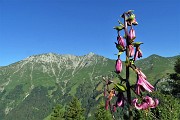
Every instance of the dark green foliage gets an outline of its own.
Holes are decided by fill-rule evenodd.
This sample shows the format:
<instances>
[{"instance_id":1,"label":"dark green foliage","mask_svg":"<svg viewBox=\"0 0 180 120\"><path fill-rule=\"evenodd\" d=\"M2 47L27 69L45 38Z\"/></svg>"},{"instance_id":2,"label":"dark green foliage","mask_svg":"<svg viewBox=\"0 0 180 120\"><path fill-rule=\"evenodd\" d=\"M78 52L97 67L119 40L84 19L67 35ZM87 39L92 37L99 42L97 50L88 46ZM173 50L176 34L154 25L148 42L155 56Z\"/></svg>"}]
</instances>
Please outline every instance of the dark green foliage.
<instances>
[{"instance_id":1,"label":"dark green foliage","mask_svg":"<svg viewBox=\"0 0 180 120\"><path fill-rule=\"evenodd\" d=\"M8 95L7 94L6 99L11 99L12 100L19 99L21 95L25 94L24 93L23 89L23 85L21 84L19 85L17 85L14 89L10 91Z\"/></svg>"},{"instance_id":2,"label":"dark green foliage","mask_svg":"<svg viewBox=\"0 0 180 120\"><path fill-rule=\"evenodd\" d=\"M51 105L52 103L47 96L47 88L42 86L38 86L40 87L35 87L32 91L30 95L26 98L25 98L23 102L21 103L11 111L10 112L5 118L4 120L11 120L13 117L13 120L40 120L44 118L44 116L46 116L50 113L50 109L52 105Z\"/></svg>"},{"instance_id":3,"label":"dark green foliage","mask_svg":"<svg viewBox=\"0 0 180 120\"><path fill-rule=\"evenodd\" d=\"M171 85L173 89L172 90L172 94L177 97L180 97L180 57L178 57L175 63L174 68L174 69L176 73L174 73L170 74L170 78L174 80L173 82L170 82L170 86Z\"/></svg>"},{"instance_id":4,"label":"dark green foliage","mask_svg":"<svg viewBox=\"0 0 180 120\"><path fill-rule=\"evenodd\" d=\"M91 109L96 105L96 101L95 98L98 94L93 97L93 96L95 93L94 86L92 82L88 82L86 81L78 87L77 90L76 94L77 98L81 99L82 107L86 108L85 113L86 117L87 116Z\"/></svg>"},{"instance_id":5,"label":"dark green foliage","mask_svg":"<svg viewBox=\"0 0 180 120\"><path fill-rule=\"evenodd\" d=\"M112 116L109 110L105 110L105 104L102 100L97 107L97 109L95 113L94 112L95 120L113 120Z\"/></svg>"},{"instance_id":6,"label":"dark green foliage","mask_svg":"<svg viewBox=\"0 0 180 120\"><path fill-rule=\"evenodd\" d=\"M5 101L0 101L0 120L3 120L4 116L5 118L5 113L4 109L6 108L6 104Z\"/></svg>"},{"instance_id":7,"label":"dark green foliage","mask_svg":"<svg viewBox=\"0 0 180 120\"><path fill-rule=\"evenodd\" d=\"M64 112L62 106L59 104L57 105L53 108L53 113L51 115L50 120L63 120L64 118Z\"/></svg>"},{"instance_id":8,"label":"dark green foliage","mask_svg":"<svg viewBox=\"0 0 180 120\"><path fill-rule=\"evenodd\" d=\"M176 62L175 63L174 69L177 74L180 74L180 57L178 57Z\"/></svg>"},{"instance_id":9,"label":"dark green foliage","mask_svg":"<svg viewBox=\"0 0 180 120\"><path fill-rule=\"evenodd\" d=\"M0 103L0 120L4 118L5 114L4 110L6 107L6 105L5 101L1 100ZM3 92L0 92L0 97L1 99L4 94L5 96L6 91L5 89Z\"/></svg>"},{"instance_id":10,"label":"dark green foliage","mask_svg":"<svg viewBox=\"0 0 180 120\"><path fill-rule=\"evenodd\" d=\"M159 102L159 105L155 108L151 108L147 110L137 110L134 108L133 110L134 120L179 120L180 118L180 114L179 116L180 110L180 100L173 97L174 96L169 95L165 95L159 92L155 92L151 94L152 97L157 98L158 98Z\"/></svg>"},{"instance_id":11,"label":"dark green foliage","mask_svg":"<svg viewBox=\"0 0 180 120\"><path fill-rule=\"evenodd\" d=\"M147 58L136 61L136 63L137 67L142 69L143 73L147 76L149 82L150 80L151 84L155 83L157 80L165 76L166 76L167 73L172 73L174 72L173 67L174 69L174 64L176 60L179 56L164 58L166 57L162 57L157 55L152 55Z\"/></svg>"},{"instance_id":12,"label":"dark green foliage","mask_svg":"<svg viewBox=\"0 0 180 120\"><path fill-rule=\"evenodd\" d=\"M67 103L67 107L66 105L64 116L65 120L85 120L84 113L83 115L84 111L84 110L81 106L81 104L79 100L75 97L74 97L68 105Z\"/></svg>"},{"instance_id":13,"label":"dark green foliage","mask_svg":"<svg viewBox=\"0 0 180 120\"><path fill-rule=\"evenodd\" d=\"M168 119L175 120L179 120L180 118L180 108L179 110L180 106L180 100L176 98L171 95L165 95L158 92L154 92L153 95L155 97L159 99L159 104L156 110L156 114L158 115L159 113L159 118L163 120L170 120Z\"/></svg>"}]
</instances>

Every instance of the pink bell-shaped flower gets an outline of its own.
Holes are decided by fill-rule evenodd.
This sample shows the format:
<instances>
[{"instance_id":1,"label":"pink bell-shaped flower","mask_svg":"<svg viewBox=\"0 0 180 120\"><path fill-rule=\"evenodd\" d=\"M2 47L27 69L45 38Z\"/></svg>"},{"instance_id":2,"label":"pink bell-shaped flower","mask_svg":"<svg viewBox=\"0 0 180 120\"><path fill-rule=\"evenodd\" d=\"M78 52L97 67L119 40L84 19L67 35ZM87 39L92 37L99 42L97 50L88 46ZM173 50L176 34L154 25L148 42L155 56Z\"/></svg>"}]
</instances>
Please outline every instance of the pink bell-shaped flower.
<instances>
[{"instance_id":1,"label":"pink bell-shaped flower","mask_svg":"<svg viewBox=\"0 0 180 120\"><path fill-rule=\"evenodd\" d=\"M151 97L147 96L146 95L145 100L149 105L150 108L155 108L159 103L158 99L154 99L154 101Z\"/></svg>"},{"instance_id":2,"label":"pink bell-shaped flower","mask_svg":"<svg viewBox=\"0 0 180 120\"><path fill-rule=\"evenodd\" d=\"M128 35L130 42L129 40L130 43L134 42L135 37L136 39L135 32L135 31L132 27L129 32L129 37Z\"/></svg>"},{"instance_id":3,"label":"pink bell-shaped flower","mask_svg":"<svg viewBox=\"0 0 180 120\"><path fill-rule=\"evenodd\" d=\"M145 98L144 96L142 103L138 103L138 99L137 98L132 101L132 103L136 109L140 110L142 110L140 109L145 110L149 108L153 108L157 107L157 106L159 103L158 99L153 100L151 97L147 96Z\"/></svg>"},{"instance_id":4,"label":"pink bell-shaped flower","mask_svg":"<svg viewBox=\"0 0 180 120\"><path fill-rule=\"evenodd\" d=\"M139 70L137 71L138 73L137 72L138 76L138 79L136 85L136 91L135 89L136 94L140 95L138 94L140 94L140 91L144 91L147 90L148 92L152 92L154 88L146 79L147 79L145 75Z\"/></svg>"},{"instance_id":5,"label":"pink bell-shaped flower","mask_svg":"<svg viewBox=\"0 0 180 120\"><path fill-rule=\"evenodd\" d=\"M125 42L122 36L118 36L117 38L118 44L122 46L124 49L125 47Z\"/></svg>"},{"instance_id":6,"label":"pink bell-shaped flower","mask_svg":"<svg viewBox=\"0 0 180 120\"><path fill-rule=\"evenodd\" d=\"M135 49L137 49L135 54L134 59L135 60L138 58L142 57L142 52L139 47L137 48Z\"/></svg>"},{"instance_id":7,"label":"pink bell-shaped flower","mask_svg":"<svg viewBox=\"0 0 180 120\"><path fill-rule=\"evenodd\" d=\"M115 112L117 107L124 107L124 100L125 100L123 92L119 92L116 96L118 97L115 104L113 106L113 112Z\"/></svg>"},{"instance_id":8,"label":"pink bell-shaped flower","mask_svg":"<svg viewBox=\"0 0 180 120\"><path fill-rule=\"evenodd\" d=\"M138 101L137 97L136 99L133 100L132 103L136 109L141 110L141 109L145 110L149 108L148 103L146 102L142 102L144 103L138 104L137 100Z\"/></svg>"},{"instance_id":9,"label":"pink bell-shaped flower","mask_svg":"<svg viewBox=\"0 0 180 120\"><path fill-rule=\"evenodd\" d=\"M117 96L118 97L116 102L116 106L121 107L125 106L124 105L124 96L122 92L119 92Z\"/></svg>"},{"instance_id":10,"label":"pink bell-shaped flower","mask_svg":"<svg viewBox=\"0 0 180 120\"><path fill-rule=\"evenodd\" d=\"M129 49L129 55L131 58L134 54L134 49L133 45L129 45L128 47Z\"/></svg>"},{"instance_id":11,"label":"pink bell-shaped flower","mask_svg":"<svg viewBox=\"0 0 180 120\"><path fill-rule=\"evenodd\" d=\"M116 68L116 73L120 73L122 70L122 61L118 58L116 61L115 70Z\"/></svg>"}]
</instances>

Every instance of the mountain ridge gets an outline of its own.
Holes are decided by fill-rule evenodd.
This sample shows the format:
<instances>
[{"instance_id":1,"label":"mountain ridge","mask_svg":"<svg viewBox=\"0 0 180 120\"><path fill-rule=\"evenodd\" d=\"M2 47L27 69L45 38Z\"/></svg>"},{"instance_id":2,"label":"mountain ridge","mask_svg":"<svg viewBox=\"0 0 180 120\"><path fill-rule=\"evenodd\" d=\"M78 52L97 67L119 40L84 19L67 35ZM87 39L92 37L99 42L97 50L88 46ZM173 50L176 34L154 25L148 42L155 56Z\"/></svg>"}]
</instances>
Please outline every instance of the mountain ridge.
<instances>
[{"instance_id":1,"label":"mountain ridge","mask_svg":"<svg viewBox=\"0 0 180 120\"><path fill-rule=\"evenodd\" d=\"M74 95L81 99L82 105L84 107L87 109L86 114L93 113L93 109L97 104L99 100L103 97L102 93L103 91L102 87L103 85L102 80L102 76L108 76L111 78L114 72L115 60L109 59L99 55L92 53L87 54L82 56L64 55L65 56L52 53L45 54L41 54L27 57L27 58L17 62L4 67L0 67L0 119L9 120L17 116L18 120L37 120L45 118L46 116L50 114L51 109L54 105L59 103L64 105L69 101L69 97ZM137 66L142 68L143 72L147 75L149 81L153 83L161 77L165 76L167 72L172 73L175 59L175 57L167 58L159 57L156 55L151 55L153 56L136 61ZM125 68L123 68L121 75L124 76L125 72ZM132 74L132 81L135 81L136 76ZM28 115L31 113L32 117ZM123 66L125 66L124 61Z\"/></svg>"},{"instance_id":2,"label":"mountain ridge","mask_svg":"<svg viewBox=\"0 0 180 120\"><path fill-rule=\"evenodd\" d=\"M4 66L0 66L0 68L3 67L9 66L9 65L18 63L19 62L26 60L32 58L30 59L35 58L41 56L47 56L47 55L52 56L56 56L67 57L71 58L75 57L73 58L78 57L89 56L93 56L93 55L106 58L107 59L114 60L116 59L112 59L98 54L92 52L88 52L90 53L84 55L80 55L66 54L61 54L50 52L49 53L45 53L39 54L31 55L23 59L9 64ZM165 57L160 55L154 54L151 55L145 58L141 58L140 60L142 60L148 58L154 57L169 58L178 57L179 55ZM49 59L51 59L50 57Z\"/></svg>"}]
</instances>

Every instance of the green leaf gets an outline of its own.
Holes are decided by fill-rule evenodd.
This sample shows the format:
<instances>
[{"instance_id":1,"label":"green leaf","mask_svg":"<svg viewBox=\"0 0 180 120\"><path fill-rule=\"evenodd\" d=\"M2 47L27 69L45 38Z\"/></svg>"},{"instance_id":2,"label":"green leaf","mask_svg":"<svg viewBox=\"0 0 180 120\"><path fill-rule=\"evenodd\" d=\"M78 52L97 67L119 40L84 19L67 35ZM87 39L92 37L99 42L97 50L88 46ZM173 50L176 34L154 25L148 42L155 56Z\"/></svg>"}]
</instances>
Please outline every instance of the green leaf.
<instances>
[{"instance_id":1,"label":"green leaf","mask_svg":"<svg viewBox=\"0 0 180 120\"><path fill-rule=\"evenodd\" d=\"M112 28L117 29L115 30L120 31L125 28L124 27L124 26L116 26Z\"/></svg>"},{"instance_id":2,"label":"green leaf","mask_svg":"<svg viewBox=\"0 0 180 120\"><path fill-rule=\"evenodd\" d=\"M135 41L133 40L137 37L132 38L129 42L132 43Z\"/></svg>"},{"instance_id":3,"label":"green leaf","mask_svg":"<svg viewBox=\"0 0 180 120\"><path fill-rule=\"evenodd\" d=\"M119 50L118 54L114 54L117 55L118 55L118 56L122 54L124 52L120 51Z\"/></svg>"},{"instance_id":4,"label":"green leaf","mask_svg":"<svg viewBox=\"0 0 180 120\"><path fill-rule=\"evenodd\" d=\"M116 46L117 49L121 52L125 51L124 50L124 48L120 45L115 42Z\"/></svg>"},{"instance_id":5,"label":"green leaf","mask_svg":"<svg viewBox=\"0 0 180 120\"><path fill-rule=\"evenodd\" d=\"M121 92L125 92L127 90L126 86L125 86L122 84L118 83L114 85L115 90Z\"/></svg>"},{"instance_id":6,"label":"green leaf","mask_svg":"<svg viewBox=\"0 0 180 120\"><path fill-rule=\"evenodd\" d=\"M124 25L119 19L118 21L119 25L124 27Z\"/></svg>"},{"instance_id":7,"label":"green leaf","mask_svg":"<svg viewBox=\"0 0 180 120\"><path fill-rule=\"evenodd\" d=\"M135 18L135 14L131 14L129 18L127 19L130 20L134 20Z\"/></svg>"},{"instance_id":8,"label":"green leaf","mask_svg":"<svg viewBox=\"0 0 180 120\"><path fill-rule=\"evenodd\" d=\"M130 61L131 65L134 64L134 60L132 59L128 60Z\"/></svg>"},{"instance_id":9,"label":"green leaf","mask_svg":"<svg viewBox=\"0 0 180 120\"><path fill-rule=\"evenodd\" d=\"M133 45L135 47L137 47L141 45L142 44L144 43L142 42L134 42Z\"/></svg>"}]
</instances>

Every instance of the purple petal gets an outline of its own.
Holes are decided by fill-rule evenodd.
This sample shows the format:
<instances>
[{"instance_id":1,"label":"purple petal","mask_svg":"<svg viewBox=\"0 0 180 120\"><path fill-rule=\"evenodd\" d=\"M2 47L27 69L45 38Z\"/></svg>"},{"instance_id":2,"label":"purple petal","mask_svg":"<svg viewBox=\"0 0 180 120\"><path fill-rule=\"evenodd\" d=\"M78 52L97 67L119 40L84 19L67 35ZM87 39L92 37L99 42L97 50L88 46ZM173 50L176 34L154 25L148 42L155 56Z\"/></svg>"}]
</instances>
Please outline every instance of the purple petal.
<instances>
[{"instance_id":1,"label":"purple petal","mask_svg":"<svg viewBox=\"0 0 180 120\"><path fill-rule=\"evenodd\" d=\"M134 99L132 103L135 107L135 108L139 110L142 109L143 109L143 110L148 108L148 104L144 102L141 104L139 104L137 103L138 99L136 99L138 98Z\"/></svg>"},{"instance_id":2,"label":"purple petal","mask_svg":"<svg viewBox=\"0 0 180 120\"><path fill-rule=\"evenodd\" d=\"M138 52L138 57L137 55L138 58L142 57L142 51L140 49Z\"/></svg>"},{"instance_id":3,"label":"purple petal","mask_svg":"<svg viewBox=\"0 0 180 120\"><path fill-rule=\"evenodd\" d=\"M144 78L144 79L148 79L147 78L144 73L143 73L140 69L138 74Z\"/></svg>"},{"instance_id":4,"label":"purple petal","mask_svg":"<svg viewBox=\"0 0 180 120\"><path fill-rule=\"evenodd\" d=\"M140 105L142 106L142 110L145 110L149 108L149 107L148 103L144 102Z\"/></svg>"},{"instance_id":5,"label":"purple petal","mask_svg":"<svg viewBox=\"0 0 180 120\"><path fill-rule=\"evenodd\" d=\"M144 79L140 78L139 79L137 85L139 87L141 87L139 89L142 87L149 92L152 92L154 88L149 82Z\"/></svg>"},{"instance_id":6,"label":"purple petal","mask_svg":"<svg viewBox=\"0 0 180 120\"><path fill-rule=\"evenodd\" d=\"M116 71L116 73L120 73L122 70L122 61L119 59L117 59L116 62L116 67L115 65Z\"/></svg>"},{"instance_id":7,"label":"purple petal","mask_svg":"<svg viewBox=\"0 0 180 120\"><path fill-rule=\"evenodd\" d=\"M113 112L116 112L116 105L113 105Z\"/></svg>"},{"instance_id":8,"label":"purple petal","mask_svg":"<svg viewBox=\"0 0 180 120\"><path fill-rule=\"evenodd\" d=\"M155 99L155 103L154 108L158 106L159 102L159 100L157 99Z\"/></svg>"},{"instance_id":9,"label":"purple petal","mask_svg":"<svg viewBox=\"0 0 180 120\"><path fill-rule=\"evenodd\" d=\"M129 46L129 55L131 58L134 54L134 49L133 45L129 45L128 48Z\"/></svg>"},{"instance_id":10,"label":"purple petal","mask_svg":"<svg viewBox=\"0 0 180 120\"><path fill-rule=\"evenodd\" d=\"M154 108L158 105L159 101L157 99L153 100L151 97L147 96L143 98L143 102L139 104L137 103L138 99L137 98L132 101L132 103L135 107L136 109L141 110L139 109L145 110L149 108Z\"/></svg>"},{"instance_id":11,"label":"purple petal","mask_svg":"<svg viewBox=\"0 0 180 120\"><path fill-rule=\"evenodd\" d=\"M124 49L125 45L125 42L122 36L119 36L118 39L118 44L122 46Z\"/></svg>"},{"instance_id":12,"label":"purple petal","mask_svg":"<svg viewBox=\"0 0 180 120\"><path fill-rule=\"evenodd\" d=\"M129 38L132 39L135 37L135 30L134 29L130 29L129 34Z\"/></svg>"},{"instance_id":13,"label":"purple petal","mask_svg":"<svg viewBox=\"0 0 180 120\"><path fill-rule=\"evenodd\" d=\"M139 69L138 74L138 79L136 87L136 94L140 95L138 94L140 94L140 89L142 91L147 90L148 92L152 92L154 88L146 79L146 77Z\"/></svg>"},{"instance_id":14,"label":"purple petal","mask_svg":"<svg viewBox=\"0 0 180 120\"><path fill-rule=\"evenodd\" d=\"M116 103L119 108L120 106L123 107L124 105L124 97L123 93L119 92L118 95L118 97Z\"/></svg>"},{"instance_id":15,"label":"purple petal","mask_svg":"<svg viewBox=\"0 0 180 120\"><path fill-rule=\"evenodd\" d=\"M134 58L135 62L138 57L138 52L140 51L136 51Z\"/></svg>"},{"instance_id":16,"label":"purple petal","mask_svg":"<svg viewBox=\"0 0 180 120\"><path fill-rule=\"evenodd\" d=\"M149 105L145 102L144 102L140 104L137 103L138 99L136 99L138 98L134 99L132 103L136 109L141 110L141 109L144 110L149 108Z\"/></svg>"}]
</instances>

